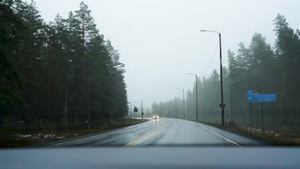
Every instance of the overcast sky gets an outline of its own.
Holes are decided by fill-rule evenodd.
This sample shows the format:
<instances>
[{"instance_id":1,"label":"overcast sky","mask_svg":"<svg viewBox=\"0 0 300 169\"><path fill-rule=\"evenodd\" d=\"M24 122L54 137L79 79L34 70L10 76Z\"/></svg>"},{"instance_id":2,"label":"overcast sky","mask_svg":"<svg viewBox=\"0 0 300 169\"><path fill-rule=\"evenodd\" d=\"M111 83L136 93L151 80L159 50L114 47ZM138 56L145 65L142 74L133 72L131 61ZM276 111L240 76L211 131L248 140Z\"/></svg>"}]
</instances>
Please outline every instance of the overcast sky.
<instances>
[{"instance_id":1,"label":"overcast sky","mask_svg":"<svg viewBox=\"0 0 300 169\"><path fill-rule=\"evenodd\" d=\"M121 62L125 64L126 71L125 76L125 81L127 85L128 101L133 103L139 107L141 103L141 98L147 98L144 102L144 106L149 108L154 101L158 102L173 99L170 95L175 95L182 98L182 90L176 90L176 88L192 89L195 77L190 75L186 75L188 72L208 77L215 68L219 73L219 50L215 50L218 46L218 33L206 33L200 32L201 29L214 30L222 33L222 42L223 66L228 66L227 50L230 49L236 52L238 47L239 42L244 42L248 47L252 36L255 32L262 33L266 38L268 43L273 46L275 39L273 21L277 13L284 14L293 29L299 29L300 25L300 0L195 0L84 0L91 11L100 32L104 37L112 42L113 47L119 51ZM59 13L63 18L67 18L69 11L74 11L79 9L79 5L82 0L35 0L37 7L46 23L53 21L56 14Z\"/></svg>"}]
</instances>

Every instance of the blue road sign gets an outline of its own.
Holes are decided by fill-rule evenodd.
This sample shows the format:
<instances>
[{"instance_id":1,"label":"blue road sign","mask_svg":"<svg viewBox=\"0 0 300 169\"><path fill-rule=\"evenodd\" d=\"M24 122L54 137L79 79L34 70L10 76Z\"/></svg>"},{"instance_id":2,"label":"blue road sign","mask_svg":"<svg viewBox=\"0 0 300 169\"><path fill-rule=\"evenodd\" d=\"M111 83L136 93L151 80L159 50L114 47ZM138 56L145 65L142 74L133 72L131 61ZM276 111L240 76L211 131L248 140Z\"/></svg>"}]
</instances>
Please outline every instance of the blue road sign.
<instances>
[{"instance_id":1,"label":"blue road sign","mask_svg":"<svg viewBox=\"0 0 300 169\"><path fill-rule=\"evenodd\" d=\"M254 94L256 95L248 95L248 102L260 102L260 95L258 94Z\"/></svg>"},{"instance_id":2,"label":"blue road sign","mask_svg":"<svg viewBox=\"0 0 300 169\"><path fill-rule=\"evenodd\" d=\"M250 91L247 91L248 96L247 96L248 98L248 102L276 102L276 94L257 94L257 91L255 90L249 90Z\"/></svg>"},{"instance_id":3,"label":"blue road sign","mask_svg":"<svg viewBox=\"0 0 300 169\"><path fill-rule=\"evenodd\" d=\"M247 90L248 98L248 102L260 102L259 97L259 93L258 95L256 90L249 90L248 92Z\"/></svg>"},{"instance_id":4,"label":"blue road sign","mask_svg":"<svg viewBox=\"0 0 300 169\"><path fill-rule=\"evenodd\" d=\"M260 102L276 102L276 94L260 94Z\"/></svg>"}]
</instances>

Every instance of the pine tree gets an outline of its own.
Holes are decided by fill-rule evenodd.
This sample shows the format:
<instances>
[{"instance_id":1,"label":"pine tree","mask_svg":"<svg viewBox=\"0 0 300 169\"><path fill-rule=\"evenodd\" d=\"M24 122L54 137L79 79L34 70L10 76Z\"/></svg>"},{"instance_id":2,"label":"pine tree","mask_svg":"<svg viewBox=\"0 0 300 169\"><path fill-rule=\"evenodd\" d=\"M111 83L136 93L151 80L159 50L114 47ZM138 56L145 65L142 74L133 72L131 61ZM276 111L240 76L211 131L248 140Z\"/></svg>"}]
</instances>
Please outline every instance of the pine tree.
<instances>
[{"instance_id":1,"label":"pine tree","mask_svg":"<svg viewBox=\"0 0 300 169\"><path fill-rule=\"evenodd\" d=\"M278 14L274 20L275 28L275 33L277 37L275 45L276 49L276 56L277 58L276 65L279 69L278 71L281 75L280 83L278 89L280 89L279 94L283 100L280 105L281 111L287 112L296 112L299 108L297 106L300 101L298 97L300 93L300 89L299 88L300 82L299 78L296 78L300 71L299 65L300 61L299 62L300 56L300 41L299 36L296 31L295 34L293 29L289 27L289 25L286 20L286 18L282 15ZM299 115L299 111L298 113L293 113L293 116L285 114L286 123L290 123L291 121L296 120Z\"/></svg>"},{"instance_id":2,"label":"pine tree","mask_svg":"<svg viewBox=\"0 0 300 169\"><path fill-rule=\"evenodd\" d=\"M13 112L14 107L17 107L25 104L21 94L23 88L23 84L18 70L17 71L17 66L20 61L19 57L20 53L19 47L21 42L21 37L25 28L25 26L22 21L20 17L16 13L14 7L16 2L6 0L0 4L0 65L0 108L4 109L1 113ZM0 124L1 127L1 121Z\"/></svg>"}]
</instances>

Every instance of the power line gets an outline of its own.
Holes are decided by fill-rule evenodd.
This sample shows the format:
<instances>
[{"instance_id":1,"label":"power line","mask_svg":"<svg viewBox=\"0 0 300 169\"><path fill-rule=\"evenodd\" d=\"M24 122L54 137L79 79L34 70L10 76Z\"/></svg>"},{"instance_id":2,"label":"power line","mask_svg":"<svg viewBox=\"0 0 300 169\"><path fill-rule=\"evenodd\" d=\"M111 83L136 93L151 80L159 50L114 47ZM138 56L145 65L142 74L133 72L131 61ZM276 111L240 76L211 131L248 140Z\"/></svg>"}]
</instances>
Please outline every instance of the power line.
<instances>
[{"instance_id":1,"label":"power line","mask_svg":"<svg viewBox=\"0 0 300 169\"><path fill-rule=\"evenodd\" d=\"M263 68L264 69L256 70L253 74L253 71L251 74L251 72L247 74L239 76L240 77L235 78L233 82L235 83L239 81L245 80L247 78L255 75L255 74L264 72L274 69L272 68L276 68L273 66L280 66L284 64L293 59L295 58L291 56L293 56L296 53L300 51L298 50L295 51L289 55L273 62L272 64ZM290 51L292 50L287 50ZM240 79L242 80L237 80ZM292 48L294 48L293 46Z\"/></svg>"},{"instance_id":2,"label":"power line","mask_svg":"<svg viewBox=\"0 0 300 169\"><path fill-rule=\"evenodd\" d=\"M218 43L215 49L213 54L210 59L210 60L203 72L200 76L201 78L203 75L206 71L212 60L212 59L216 52L218 48L219 44L220 43Z\"/></svg>"}]
</instances>

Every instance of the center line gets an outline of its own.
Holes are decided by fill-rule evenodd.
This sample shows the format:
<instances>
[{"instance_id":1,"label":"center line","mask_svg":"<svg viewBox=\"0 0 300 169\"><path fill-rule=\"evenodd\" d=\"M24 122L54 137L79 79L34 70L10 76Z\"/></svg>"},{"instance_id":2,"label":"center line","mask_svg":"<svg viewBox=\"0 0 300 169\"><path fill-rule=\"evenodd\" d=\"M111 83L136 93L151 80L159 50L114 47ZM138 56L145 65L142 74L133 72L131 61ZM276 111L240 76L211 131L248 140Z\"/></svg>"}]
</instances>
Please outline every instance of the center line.
<instances>
[{"instance_id":1,"label":"center line","mask_svg":"<svg viewBox=\"0 0 300 169\"><path fill-rule=\"evenodd\" d=\"M156 130L138 139L124 146L125 147L131 147L145 140L150 137L156 133L161 130L167 125L168 121L166 123Z\"/></svg>"}]
</instances>

